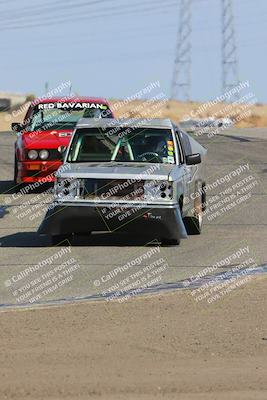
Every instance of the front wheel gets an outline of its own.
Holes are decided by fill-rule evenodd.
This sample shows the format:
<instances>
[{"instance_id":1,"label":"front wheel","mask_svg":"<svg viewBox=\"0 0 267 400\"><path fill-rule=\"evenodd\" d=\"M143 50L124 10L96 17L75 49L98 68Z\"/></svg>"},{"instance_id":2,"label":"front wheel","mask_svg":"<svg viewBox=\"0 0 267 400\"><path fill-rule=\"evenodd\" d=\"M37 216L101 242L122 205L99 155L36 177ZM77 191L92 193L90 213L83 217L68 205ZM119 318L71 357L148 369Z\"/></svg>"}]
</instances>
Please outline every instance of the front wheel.
<instances>
[{"instance_id":1,"label":"front wheel","mask_svg":"<svg viewBox=\"0 0 267 400\"><path fill-rule=\"evenodd\" d=\"M13 188L15 193L19 193L22 188L23 190L23 186L25 186L21 183L18 183L18 165L17 158L15 155L14 164L14 171L13 184Z\"/></svg>"},{"instance_id":2,"label":"front wheel","mask_svg":"<svg viewBox=\"0 0 267 400\"><path fill-rule=\"evenodd\" d=\"M206 201L205 195L204 194L204 198L202 194L202 197L198 196L195 200L194 205L194 216L186 217L183 219L188 235L197 235L201 234L202 227L203 223L203 214ZM204 185L203 183L202 185L202 189L203 189Z\"/></svg>"},{"instance_id":3,"label":"front wheel","mask_svg":"<svg viewBox=\"0 0 267 400\"><path fill-rule=\"evenodd\" d=\"M15 155L14 162L14 177L13 179L14 185L17 185L17 180L18 170L17 159Z\"/></svg>"},{"instance_id":4,"label":"front wheel","mask_svg":"<svg viewBox=\"0 0 267 400\"><path fill-rule=\"evenodd\" d=\"M203 218L202 214L197 215L199 216L191 217L186 217L184 218L184 222L188 235L197 235L201 234L202 226L202 222Z\"/></svg>"}]
</instances>

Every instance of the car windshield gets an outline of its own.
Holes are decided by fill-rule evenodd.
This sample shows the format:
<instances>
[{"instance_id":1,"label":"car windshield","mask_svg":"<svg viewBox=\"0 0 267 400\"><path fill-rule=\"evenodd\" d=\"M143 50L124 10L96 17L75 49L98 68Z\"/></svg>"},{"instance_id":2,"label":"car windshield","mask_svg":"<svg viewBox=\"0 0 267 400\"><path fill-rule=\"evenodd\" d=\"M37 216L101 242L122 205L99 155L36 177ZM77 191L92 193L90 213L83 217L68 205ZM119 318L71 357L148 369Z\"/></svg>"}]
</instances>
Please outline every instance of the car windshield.
<instances>
[{"instance_id":1,"label":"car windshield","mask_svg":"<svg viewBox=\"0 0 267 400\"><path fill-rule=\"evenodd\" d=\"M172 132L171 129L139 128L127 128L118 127L111 129L99 129L95 128L83 129L78 129L76 132L67 156L67 161L71 163L92 162L99 162L120 161L135 162L154 163L175 164L175 152Z\"/></svg>"},{"instance_id":2,"label":"car windshield","mask_svg":"<svg viewBox=\"0 0 267 400\"><path fill-rule=\"evenodd\" d=\"M69 130L74 129L79 119L84 118L111 118L111 112L106 104L88 103L52 103L40 104L35 107L26 130L31 132L39 130L41 131L50 130Z\"/></svg>"}]
</instances>

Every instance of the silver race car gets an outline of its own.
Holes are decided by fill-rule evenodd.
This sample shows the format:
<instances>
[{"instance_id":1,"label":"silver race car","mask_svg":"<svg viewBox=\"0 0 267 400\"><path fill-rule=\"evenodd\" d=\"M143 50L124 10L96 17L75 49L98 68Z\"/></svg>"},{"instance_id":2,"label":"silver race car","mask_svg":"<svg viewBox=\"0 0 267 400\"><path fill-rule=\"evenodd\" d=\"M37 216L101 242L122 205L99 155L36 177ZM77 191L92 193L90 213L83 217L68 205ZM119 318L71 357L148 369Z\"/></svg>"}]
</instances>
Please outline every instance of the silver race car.
<instances>
[{"instance_id":1,"label":"silver race car","mask_svg":"<svg viewBox=\"0 0 267 400\"><path fill-rule=\"evenodd\" d=\"M206 149L169 120L151 120L81 119L77 125L64 158L64 163L57 172L54 193L54 203L50 207L39 229L39 233L51 235L52 243L57 244L74 235L85 235L95 231L128 232L139 236L145 233L165 244L179 244L181 238L186 238L188 234L197 234L201 232L203 212L205 207L205 182L202 172L202 163L206 154Z\"/></svg>"}]
</instances>

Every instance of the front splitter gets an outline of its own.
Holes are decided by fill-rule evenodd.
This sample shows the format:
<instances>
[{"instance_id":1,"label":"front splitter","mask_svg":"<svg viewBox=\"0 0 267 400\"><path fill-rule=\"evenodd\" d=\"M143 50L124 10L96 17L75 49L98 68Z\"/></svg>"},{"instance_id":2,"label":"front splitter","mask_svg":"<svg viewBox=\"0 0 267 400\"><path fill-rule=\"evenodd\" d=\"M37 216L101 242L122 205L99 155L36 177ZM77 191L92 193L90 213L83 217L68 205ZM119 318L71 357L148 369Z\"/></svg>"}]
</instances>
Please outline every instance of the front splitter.
<instances>
[{"instance_id":1,"label":"front splitter","mask_svg":"<svg viewBox=\"0 0 267 400\"><path fill-rule=\"evenodd\" d=\"M55 235L84 234L95 231L96 232L115 232L119 231L140 235L140 233L152 234L153 237L168 238L179 240L183 238L187 238L187 234L178 205L170 206L147 206L132 205L126 208L124 207L123 211L118 213L115 208L110 209L105 205L98 206L94 205L74 205L56 204L54 208L48 211L38 231L39 234Z\"/></svg>"}]
</instances>

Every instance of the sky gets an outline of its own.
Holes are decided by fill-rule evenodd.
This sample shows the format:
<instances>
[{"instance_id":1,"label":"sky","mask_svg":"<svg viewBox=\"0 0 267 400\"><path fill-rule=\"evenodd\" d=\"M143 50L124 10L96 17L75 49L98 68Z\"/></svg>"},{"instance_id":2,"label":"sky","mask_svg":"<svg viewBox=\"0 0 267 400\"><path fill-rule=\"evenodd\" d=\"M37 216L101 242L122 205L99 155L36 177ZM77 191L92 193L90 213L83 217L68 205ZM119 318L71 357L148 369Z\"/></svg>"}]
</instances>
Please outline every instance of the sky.
<instances>
[{"instance_id":1,"label":"sky","mask_svg":"<svg viewBox=\"0 0 267 400\"><path fill-rule=\"evenodd\" d=\"M82 95L121 99L132 95L151 82L159 80L163 91L169 98L172 78L179 21L180 0L72 0L0 0L0 91L8 91L20 93L32 93L39 97L45 93L45 82L49 82L49 88L53 89L63 82L71 80L73 90ZM221 41L221 0L192 0L192 77L191 100L206 101L222 94ZM267 65L267 0L233 0L239 67L239 81L250 81L250 88L260 103L267 103L267 87L266 83Z\"/></svg>"}]
</instances>

